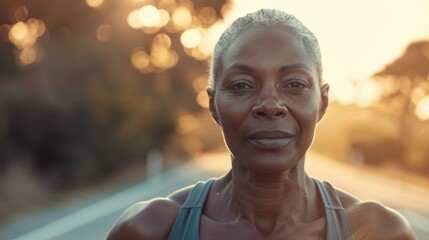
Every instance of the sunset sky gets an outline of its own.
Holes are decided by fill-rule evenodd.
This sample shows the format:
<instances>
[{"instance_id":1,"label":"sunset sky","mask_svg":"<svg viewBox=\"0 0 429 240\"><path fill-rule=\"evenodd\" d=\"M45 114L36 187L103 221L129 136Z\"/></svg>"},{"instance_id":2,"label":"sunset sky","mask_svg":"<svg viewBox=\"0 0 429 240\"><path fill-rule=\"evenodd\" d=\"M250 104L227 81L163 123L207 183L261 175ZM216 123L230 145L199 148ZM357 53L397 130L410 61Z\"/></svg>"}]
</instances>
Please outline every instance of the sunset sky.
<instances>
[{"instance_id":1,"label":"sunset sky","mask_svg":"<svg viewBox=\"0 0 429 240\"><path fill-rule=\"evenodd\" d=\"M223 27L231 23L234 19L247 13L262 8L274 8L283 10L294 15L304 23L317 37L321 47L324 72L324 79L331 84L331 98L345 103L349 103L357 101L363 103L370 101L377 95L377 88L369 83L362 84L360 94L352 92L353 81L363 82L376 72L401 55L410 42L426 39L429 40L429 0L411 0L407 1L397 0L363 0L355 1L327 0L323 1L315 0L233 0L233 9L226 17Z\"/></svg>"}]
</instances>

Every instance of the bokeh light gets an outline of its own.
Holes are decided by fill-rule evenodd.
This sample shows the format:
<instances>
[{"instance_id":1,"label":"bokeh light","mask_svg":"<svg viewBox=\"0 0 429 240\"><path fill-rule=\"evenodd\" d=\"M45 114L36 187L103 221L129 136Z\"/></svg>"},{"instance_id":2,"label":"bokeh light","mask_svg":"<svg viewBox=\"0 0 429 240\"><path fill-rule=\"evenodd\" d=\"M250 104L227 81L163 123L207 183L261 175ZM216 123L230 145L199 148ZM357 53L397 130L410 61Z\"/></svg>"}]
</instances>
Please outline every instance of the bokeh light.
<instances>
[{"instance_id":1,"label":"bokeh light","mask_svg":"<svg viewBox=\"0 0 429 240\"><path fill-rule=\"evenodd\" d=\"M143 25L140 20L140 17L139 10L133 10L128 14L127 21L129 25L130 26L135 29L139 29L139 28L143 27Z\"/></svg>"},{"instance_id":2,"label":"bokeh light","mask_svg":"<svg viewBox=\"0 0 429 240\"><path fill-rule=\"evenodd\" d=\"M135 48L132 50L131 57L131 61L133 66L138 69L144 71L146 71L150 69L150 61L149 56L146 51L142 48Z\"/></svg>"},{"instance_id":3,"label":"bokeh light","mask_svg":"<svg viewBox=\"0 0 429 240\"><path fill-rule=\"evenodd\" d=\"M95 8L99 7L103 4L104 0L85 0L86 4L91 7Z\"/></svg>"},{"instance_id":4,"label":"bokeh light","mask_svg":"<svg viewBox=\"0 0 429 240\"><path fill-rule=\"evenodd\" d=\"M0 29L3 77L0 94L0 140L12 149L5 148L8 162L0 167L7 174L5 166L27 161L29 166L48 166L34 172L49 186L86 186L90 175L101 183L105 176L110 179L117 171L141 161L144 167L147 153L156 149L164 154L163 167L169 168L182 163L182 159L207 151L219 151L223 146L222 135L210 115L207 91L209 60L216 42L227 26L237 17L261 7L283 9L301 19L318 37L323 55L324 78L331 86L329 112L320 123L317 135L311 150L348 163L357 164L362 169L367 165L384 171L417 169L419 173L429 174L427 139L429 131L429 79L422 75L420 80L391 76L375 80L372 74L397 58L412 40L428 38L428 19L418 9L429 9L415 0L405 3L387 0L375 3L365 0L344 4L339 0L317 5L300 0L279 1L275 0L255 1L127 0L123 1L81 0L62 2L58 5L41 2L24 4L19 1L5 1ZM407 144L412 145L408 153L386 155ZM420 53L429 60L429 46ZM62 175L48 175L51 166ZM64 166L71 169L66 178L62 178ZM397 93L398 98L393 100L384 97ZM8 212L7 206L1 203L0 214L3 207ZM23 153L13 157L16 149ZM318 12L328 13L322 19ZM360 159L352 156L357 151ZM57 199L51 195L45 195L50 199ZM0 184L12 187L16 184ZM371 156L372 151L381 153ZM366 18L359 17L363 11ZM396 34L399 27L402 34ZM44 58L43 64L36 64ZM409 131L402 131L409 125Z\"/></svg>"},{"instance_id":5,"label":"bokeh light","mask_svg":"<svg viewBox=\"0 0 429 240\"><path fill-rule=\"evenodd\" d=\"M193 48L199 45L201 41L202 37L200 31L197 29L189 29L182 33L180 40L181 38L181 42L185 47L189 48Z\"/></svg>"},{"instance_id":6,"label":"bokeh light","mask_svg":"<svg viewBox=\"0 0 429 240\"><path fill-rule=\"evenodd\" d=\"M163 9L159 9L160 20L159 21L158 26L161 27L166 26L168 23L170 19L170 15L169 15L168 11L167 11Z\"/></svg>"},{"instance_id":7,"label":"bokeh light","mask_svg":"<svg viewBox=\"0 0 429 240\"><path fill-rule=\"evenodd\" d=\"M178 56L176 52L172 49L164 46L159 45L157 46L153 46L151 50L150 58L151 62L153 65L161 70L170 68L176 65L178 61Z\"/></svg>"},{"instance_id":8,"label":"bokeh light","mask_svg":"<svg viewBox=\"0 0 429 240\"><path fill-rule=\"evenodd\" d=\"M201 91L205 91L207 87L208 83L208 76L206 75L202 75L194 80L192 86L194 91L197 93Z\"/></svg>"},{"instance_id":9,"label":"bokeh light","mask_svg":"<svg viewBox=\"0 0 429 240\"><path fill-rule=\"evenodd\" d=\"M179 7L175 9L172 15L172 18L173 22L177 29L184 29L190 25L192 21L192 15L189 9L185 7Z\"/></svg>"},{"instance_id":10,"label":"bokeh light","mask_svg":"<svg viewBox=\"0 0 429 240\"><path fill-rule=\"evenodd\" d=\"M181 134L185 134L189 133L195 129L196 129L198 122L194 116L190 114L186 114L179 117L176 124L176 131Z\"/></svg>"},{"instance_id":11,"label":"bokeh light","mask_svg":"<svg viewBox=\"0 0 429 240\"><path fill-rule=\"evenodd\" d=\"M171 45L171 41L170 37L166 34L159 34L155 36L152 42L153 45L156 46L163 46L167 48L169 48Z\"/></svg>"},{"instance_id":12,"label":"bokeh light","mask_svg":"<svg viewBox=\"0 0 429 240\"><path fill-rule=\"evenodd\" d=\"M37 39L45 33L46 28L44 22L40 20L33 18L29 18L26 22L20 21L12 25L8 33L8 38L10 42L14 44L17 49L15 55L17 59L20 66L26 66L31 64L42 58L42 51L37 45Z\"/></svg>"},{"instance_id":13,"label":"bokeh light","mask_svg":"<svg viewBox=\"0 0 429 240\"><path fill-rule=\"evenodd\" d=\"M152 27L156 26L160 23L161 17L161 16L158 10L155 6L151 5L148 5L144 6L138 11L140 19L141 24L146 27Z\"/></svg>"},{"instance_id":14,"label":"bokeh light","mask_svg":"<svg viewBox=\"0 0 429 240\"><path fill-rule=\"evenodd\" d=\"M198 10L197 15L198 17L204 25L209 25L213 24L216 20L217 16L216 11L214 8L210 7L202 7L202 8Z\"/></svg>"},{"instance_id":15,"label":"bokeh light","mask_svg":"<svg viewBox=\"0 0 429 240\"><path fill-rule=\"evenodd\" d=\"M29 65L35 62L37 58L37 51L35 47L30 47L32 48L26 48L19 52L18 57L20 61L21 64L25 66L25 65Z\"/></svg>"},{"instance_id":16,"label":"bokeh light","mask_svg":"<svg viewBox=\"0 0 429 240\"><path fill-rule=\"evenodd\" d=\"M109 41L110 37L111 37L112 29L110 25L106 24L103 24L99 26L96 31L97 39L104 42Z\"/></svg>"},{"instance_id":17,"label":"bokeh light","mask_svg":"<svg viewBox=\"0 0 429 240\"><path fill-rule=\"evenodd\" d=\"M35 37L31 36L30 33L28 26L23 22L18 22L12 27L9 33L9 37L12 43L16 45L19 48L25 48L26 46L30 46L34 44L35 40Z\"/></svg>"},{"instance_id":18,"label":"bokeh light","mask_svg":"<svg viewBox=\"0 0 429 240\"><path fill-rule=\"evenodd\" d=\"M416 108L416 113L417 117L421 120L428 120L429 118L429 96L425 96L417 105Z\"/></svg>"},{"instance_id":19,"label":"bokeh light","mask_svg":"<svg viewBox=\"0 0 429 240\"><path fill-rule=\"evenodd\" d=\"M206 91L204 90L198 93L196 97L196 101L200 107L207 109L209 108L209 99Z\"/></svg>"}]
</instances>

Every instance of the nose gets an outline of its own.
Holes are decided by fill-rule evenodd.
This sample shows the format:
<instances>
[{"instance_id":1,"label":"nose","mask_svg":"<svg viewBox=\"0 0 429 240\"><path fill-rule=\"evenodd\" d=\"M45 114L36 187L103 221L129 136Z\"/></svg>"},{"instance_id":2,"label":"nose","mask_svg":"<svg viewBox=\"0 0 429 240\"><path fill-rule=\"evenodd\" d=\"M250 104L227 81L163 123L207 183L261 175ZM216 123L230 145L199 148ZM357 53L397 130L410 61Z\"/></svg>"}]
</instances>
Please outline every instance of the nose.
<instances>
[{"instance_id":1,"label":"nose","mask_svg":"<svg viewBox=\"0 0 429 240\"><path fill-rule=\"evenodd\" d=\"M251 113L253 117L261 119L263 118L271 120L273 119L282 118L286 117L288 110L285 104L280 100L272 96L272 97L267 98L263 99L252 108L252 112Z\"/></svg>"}]
</instances>

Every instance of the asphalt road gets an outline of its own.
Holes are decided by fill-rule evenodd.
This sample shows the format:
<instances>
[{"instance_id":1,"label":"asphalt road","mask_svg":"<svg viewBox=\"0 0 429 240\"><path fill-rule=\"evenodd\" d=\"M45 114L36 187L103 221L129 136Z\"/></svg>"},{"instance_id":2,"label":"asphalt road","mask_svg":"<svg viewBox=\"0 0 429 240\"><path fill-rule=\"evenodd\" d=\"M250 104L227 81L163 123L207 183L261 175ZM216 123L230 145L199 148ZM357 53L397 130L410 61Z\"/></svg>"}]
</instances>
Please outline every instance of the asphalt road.
<instances>
[{"instance_id":1,"label":"asphalt road","mask_svg":"<svg viewBox=\"0 0 429 240\"><path fill-rule=\"evenodd\" d=\"M205 155L187 164L132 186L111 191L89 199L85 199L66 206L59 207L19 219L8 225L0 227L0 240L6 240L90 240L104 239L116 220L126 207L135 202L161 196L165 196L177 189L211 177L218 177L225 173L230 165L227 155L223 153ZM316 154L310 153L307 158L306 168L309 175L330 182L335 186L345 190L363 199L370 199L382 202L398 210L410 221L419 239L429 239L429 190L412 184L346 165Z\"/></svg>"}]
</instances>

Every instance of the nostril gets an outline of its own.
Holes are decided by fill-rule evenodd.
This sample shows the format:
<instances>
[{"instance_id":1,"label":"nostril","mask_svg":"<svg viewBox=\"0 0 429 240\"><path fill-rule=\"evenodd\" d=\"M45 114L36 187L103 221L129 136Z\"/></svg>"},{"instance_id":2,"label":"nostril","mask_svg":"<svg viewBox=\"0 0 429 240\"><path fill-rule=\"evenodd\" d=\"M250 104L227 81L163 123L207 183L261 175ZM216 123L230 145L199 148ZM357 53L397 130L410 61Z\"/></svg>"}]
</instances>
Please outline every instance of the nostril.
<instances>
[{"instance_id":1,"label":"nostril","mask_svg":"<svg viewBox=\"0 0 429 240\"><path fill-rule=\"evenodd\" d=\"M285 115L286 114L282 111L280 111L274 114L276 115L273 116L277 117L281 117Z\"/></svg>"},{"instance_id":2,"label":"nostril","mask_svg":"<svg viewBox=\"0 0 429 240\"><path fill-rule=\"evenodd\" d=\"M265 115L265 113L260 111L259 111L255 114L259 117L264 117Z\"/></svg>"}]
</instances>

